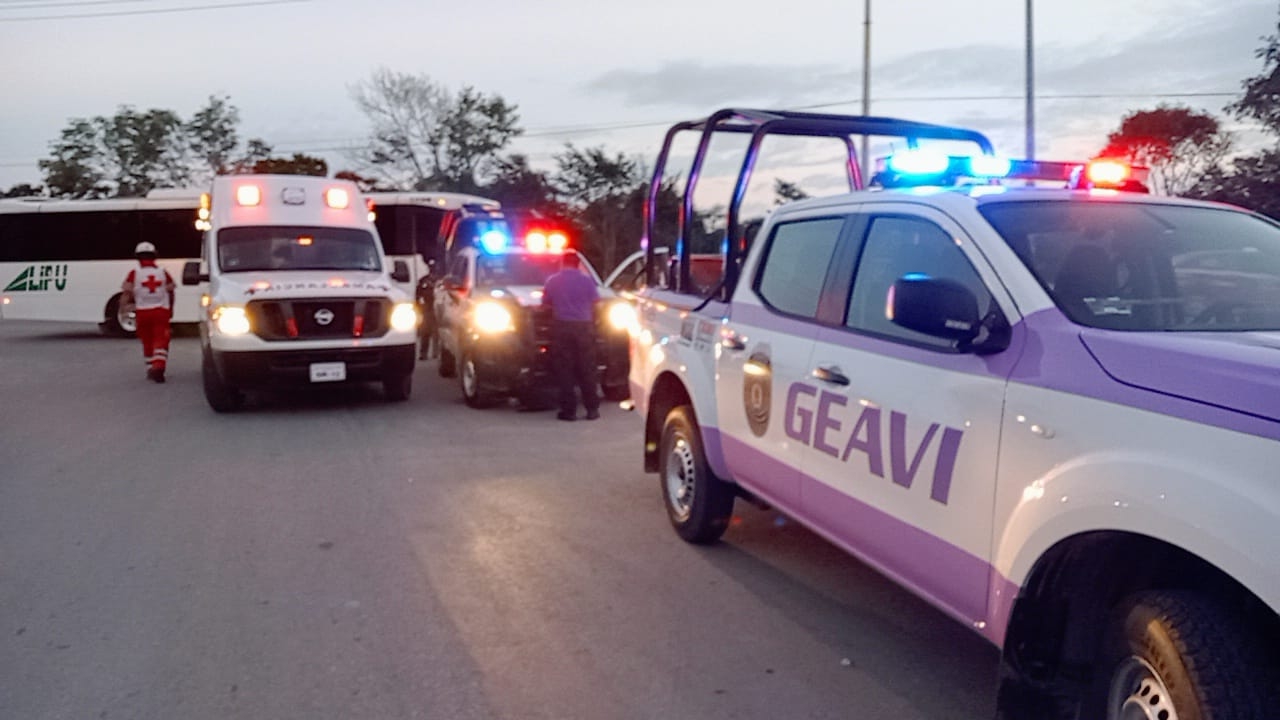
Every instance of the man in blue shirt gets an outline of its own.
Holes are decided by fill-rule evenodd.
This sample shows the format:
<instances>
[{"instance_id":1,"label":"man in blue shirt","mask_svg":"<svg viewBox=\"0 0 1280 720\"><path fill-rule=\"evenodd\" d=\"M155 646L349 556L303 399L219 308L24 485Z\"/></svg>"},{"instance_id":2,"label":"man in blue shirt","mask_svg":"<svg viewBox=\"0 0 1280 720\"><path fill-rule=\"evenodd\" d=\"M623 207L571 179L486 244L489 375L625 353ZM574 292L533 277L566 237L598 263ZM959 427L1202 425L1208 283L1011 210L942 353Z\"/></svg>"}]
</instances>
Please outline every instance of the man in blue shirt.
<instances>
[{"instance_id":1,"label":"man in blue shirt","mask_svg":"<svg viewBox=\"0 0 1280 720\"><path fill-rule=\"evenodd\" d=\"M586 420L599 419L600 398L597 392L595 340L595 306L599 299L597 283L581 269L578 254L566 251L562 260L562 269L547 279L543 291L542 304L551 308L552 314L550 357L559 387L560 411L557 416L559 420L572 421L576 419L578 400L574 393L576 389L586 410Z\"/></svg>"}]
</instances>

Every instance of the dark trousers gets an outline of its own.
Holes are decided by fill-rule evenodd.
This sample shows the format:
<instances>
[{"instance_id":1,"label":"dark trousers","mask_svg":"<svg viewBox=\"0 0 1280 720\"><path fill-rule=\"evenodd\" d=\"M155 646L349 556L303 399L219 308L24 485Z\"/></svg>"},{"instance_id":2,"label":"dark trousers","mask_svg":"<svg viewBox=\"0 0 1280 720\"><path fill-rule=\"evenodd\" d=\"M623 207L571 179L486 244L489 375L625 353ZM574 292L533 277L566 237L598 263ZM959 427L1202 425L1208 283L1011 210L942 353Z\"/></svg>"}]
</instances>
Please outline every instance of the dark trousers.
<instances>
[{"instance_id":1,"label":"dark trousers","mask_svg":"<svg viewBox=\"0 0 1280 720\"><path fill-rule=\"evenodd\" d=\"M557 320L552 322L551 349L551 359L559 389L560 413L568 415L575 414L578 406L575 389L581 394L582 403L587 411L599 410L600 399L597 393L595 338L594 322L586 321L581 322Z\"/></svg>"}]
</instances>

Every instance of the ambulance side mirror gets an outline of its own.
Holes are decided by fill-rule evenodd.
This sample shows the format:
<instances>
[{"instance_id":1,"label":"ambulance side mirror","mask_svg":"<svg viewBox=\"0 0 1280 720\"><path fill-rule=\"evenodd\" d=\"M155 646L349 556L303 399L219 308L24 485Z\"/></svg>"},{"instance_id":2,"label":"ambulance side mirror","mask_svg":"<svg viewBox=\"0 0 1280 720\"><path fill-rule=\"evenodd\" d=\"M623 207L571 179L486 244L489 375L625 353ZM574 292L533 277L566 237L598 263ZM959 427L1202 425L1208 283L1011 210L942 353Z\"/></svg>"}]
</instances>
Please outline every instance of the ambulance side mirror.
<instances>
[{"instance_id":1,"label":"ambulance side mirror","mask_svg":"<svg viewBox=\"0 0 1280 720\"><path fill-rule=\"evenodd\" d=\"M184 264L182 275L182 285L187 286L197 285L201 282L208 281L209 275L200 273L200 262L196 261L189 261Z\"/></svg>"},{"instance_id":2,"label":"ambulance side mirror","mask_svg":"<svg viewBox=\"0 0 1280 720\"><path fill-rule=\"evenodd\" d=\"M395 260L391 277L395 282L408 283L411 279L411 275L407 263L402 260Z\"/></svg>"}]
</instances>

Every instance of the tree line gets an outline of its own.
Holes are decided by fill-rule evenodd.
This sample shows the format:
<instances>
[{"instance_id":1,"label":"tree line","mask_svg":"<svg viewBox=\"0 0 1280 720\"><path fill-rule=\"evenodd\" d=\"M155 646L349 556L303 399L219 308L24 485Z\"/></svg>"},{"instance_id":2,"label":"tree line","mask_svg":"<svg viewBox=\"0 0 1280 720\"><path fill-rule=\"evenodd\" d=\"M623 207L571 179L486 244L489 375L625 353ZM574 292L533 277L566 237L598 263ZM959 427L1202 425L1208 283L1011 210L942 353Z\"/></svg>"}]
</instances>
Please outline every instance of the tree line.
<instances>
[{"instance_id":1,"label":"tree line","mask_svg":"<svg viewBox=\"0 0 1280 720\"><path fill-rule=\"evenodd\" d=\"M549 172L532 168L526 155L507 151L511 143L523 133L515 104L468 86L455 92L422 74L397 73L382 67L350 90L352 98L369 122L369 137L349 158L354 166L336 171L333 176L355 181L363 190L408 190L464 192L490 197L514 208L533 208L572 227L584 252L598 267L607 270L639 244L648 177L643 161L598 146L582 148L566 142ZM263 138L240 139L238 110L227 97L213 96L186 121L170 110L120 107L114 115L72 119L50 146L50 157L39 161L44 186L15 185L2 196L43 195L72 198L139 196L154 188L206 186L216 174L255 172L328 176L328 162L302 153L278 156ZM1259 74L1244 81L1242 95L1223 109L1228 116L1260 124L1273 144L1252 154L1232 156L1233 139L1216 116L1169 104L1126 114L1097 155L1123 158L1148 167L1153 192L1230 202L1280 219L1280 24L1256 54L1263 64ZM674 185L663 185L658 195L665 208L658 218L674 218L679 201ZM777 180L774 190L779 202L804 196L795 185ZM700 225L715 222L709 215L695 219Z\"/></svg>"}]
</instances>

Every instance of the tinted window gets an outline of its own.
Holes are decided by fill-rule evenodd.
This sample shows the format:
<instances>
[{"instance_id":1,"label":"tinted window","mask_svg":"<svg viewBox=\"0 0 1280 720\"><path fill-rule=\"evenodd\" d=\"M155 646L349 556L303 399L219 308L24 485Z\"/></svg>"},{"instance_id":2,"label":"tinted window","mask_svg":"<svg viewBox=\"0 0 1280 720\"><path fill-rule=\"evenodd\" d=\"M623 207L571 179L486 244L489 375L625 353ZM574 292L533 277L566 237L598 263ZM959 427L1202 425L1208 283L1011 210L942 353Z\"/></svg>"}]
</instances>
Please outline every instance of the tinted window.
<instances>
[{"instance_id":1,"label":"tinted window","mask_svg":"<svg viewBox=\"0 0 1280 720\"><path fill-rule=\"evenodd\" d=\"M442 221L447 211L441 209L411 205L399 206L376 206L375 224L382 242L385 253L395 255L410 255L416 252L426 259L440 259L439 235Z\"/></svg>"},{"instance_id":2,"label":"tinted window","mask_svg":"<svg viewBox=\"0 0 1280 720\"><path fill-rule=\"evenodd\" d=\"M932 347L953 349L956 342L933 337L904 328L890 321L886 310L889 290L898 279L909 274L920 274L957 281L972 291L978 299L979 316L985 316L991 307L992 300L981 280L950 234L931 222L919 218L887 216L871 218L856 270L845 324L852 329Z\"/></svg>"},{"instance_id":3,"label":"tinted window","mask_svg":"<svg viewBox=\"0 0 1280 720\"><path fill-rule=\"evenodd\" d=\"M194 228L194 211L185 209L166 210L95 212L52 212L0 215L0 260L17 261L42 261L109 260L132 259L137 242L147 240L155 244L160 258L194 258L200 255L201 233Z\"/></svg>"},{"instance_id":4,"label":"tinted window","mask_svg":"<svg viewBox=\"0 0 1280 720\"><path fill-rule=\"evenodd\" d=\"M1213 330L1280 330L1280 226L1253 215L1228 209L1117 202L1039 201L991 203L980 206L981 212L1019 256L1067 316L1081 324L1112 329L1182 331Z\"/></svg>"},{"instance_id":5,"label":"tinted window","mask_svg":"<svg viewBox=\"0 0 1280 720\"><path fill-rule=\"evenodd\" d=\"M774 229L764 256L756 287L761 298L770 306L785 313L807 317L816 317L825 277L831 264L844 222L843 218L822 218L780 224Z\"/></svg>"},{"instance_id":6,"label":"tinted window","mask_svg":"<svg viewBox=\"0 0 1280 720\"><path fill-rule=\"evenodd\" d=\"M220 269L226 272L236 272L266 270L359 270L376 271L381 269L376 245L373 236L366 231L352 228L264 226L260 227L236 227L219 230L217 237L217 252Z\"/></svg>"}]
</instances>

